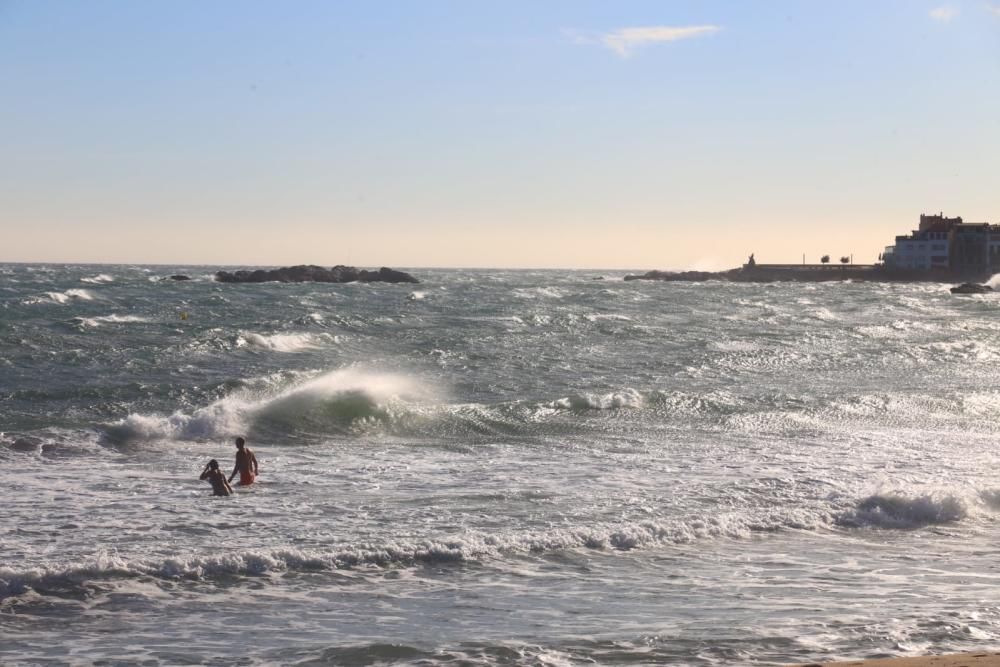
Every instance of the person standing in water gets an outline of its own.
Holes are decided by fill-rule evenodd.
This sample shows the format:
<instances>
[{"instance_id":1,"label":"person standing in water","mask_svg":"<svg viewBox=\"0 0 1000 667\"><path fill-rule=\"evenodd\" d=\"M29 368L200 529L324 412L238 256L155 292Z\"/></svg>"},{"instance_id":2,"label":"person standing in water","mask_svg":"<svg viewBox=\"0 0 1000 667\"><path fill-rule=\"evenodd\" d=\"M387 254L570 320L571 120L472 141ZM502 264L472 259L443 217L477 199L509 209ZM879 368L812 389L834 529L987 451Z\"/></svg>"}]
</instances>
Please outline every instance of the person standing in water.
<instances>
[{"instance_id":1,"label":"person standing in water","mask_svg":"<svg viewBox=\"0 0 1000 667\"><path fill-rule=\"evenodd\" d=\"M244 486L252 484L258 474L258 463L254 453L250 449L245 447L245 441L243 437L237 437L235 441L237 449L234 469L228 480L230 483L238 472L240 476L239 485Z\"/></svg>"},{"instance_id":2,"label":"person standing in water","mask_svg":"<svg viewBox=\"0 0 1000 667\"><path fill-rule=\"evenodd\" d=\"M208 462L200 476L201 480L208 480L212 484L214 496L228 496L232 494L232 489L220 469L217 460L213 459Z\"/></svg>"}]
</instances>

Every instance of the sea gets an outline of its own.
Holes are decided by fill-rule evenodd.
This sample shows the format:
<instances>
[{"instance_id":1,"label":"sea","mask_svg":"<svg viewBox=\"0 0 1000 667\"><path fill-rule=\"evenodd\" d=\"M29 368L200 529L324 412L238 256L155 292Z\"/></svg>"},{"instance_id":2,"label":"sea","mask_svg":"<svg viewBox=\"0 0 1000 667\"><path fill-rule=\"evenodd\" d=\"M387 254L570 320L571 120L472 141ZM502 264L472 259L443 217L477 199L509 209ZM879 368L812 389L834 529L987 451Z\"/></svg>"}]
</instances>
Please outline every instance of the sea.
<instances>
[{"instance_id":1,"label":"sea","mask_svg":"<svg viewBox=\"0 0 1000 667\"><path fill-rule=\"evenodd\" d=\"M0 664L89 666L260 665L758 665L1000 649L1000 296L952 296L947 285L927 283L768 283L623 281L624 272L408 269L420 284L222 284L213 280L214 267L0 264ZM211 458L230 472L239 435L259 459L260 479L229 497L215 497L199 475Z\"/></svg>"}]
</instances>

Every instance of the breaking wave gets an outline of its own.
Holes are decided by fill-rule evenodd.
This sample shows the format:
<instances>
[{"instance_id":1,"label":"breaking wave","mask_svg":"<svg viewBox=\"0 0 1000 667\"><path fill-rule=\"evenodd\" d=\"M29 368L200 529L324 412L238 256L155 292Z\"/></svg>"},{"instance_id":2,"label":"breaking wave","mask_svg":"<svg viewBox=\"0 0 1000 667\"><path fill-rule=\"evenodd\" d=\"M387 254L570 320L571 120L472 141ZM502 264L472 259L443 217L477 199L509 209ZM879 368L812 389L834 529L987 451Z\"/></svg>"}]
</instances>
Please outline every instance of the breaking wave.
<instances>
[{"instance_id":1,"label":"breaking wave","mask_svg":"<svg viewBox=\"0 0 1000 667\"><path fill-rule=\"evenodd\" d=\"M87 301L93 300L93 295L85 289L70 289L63 292L46 292L44 296L30 298L25 301L26 304L51 303L65 304L70 302L71 300L76 299Z\"/></svg>"},{"instance_id":2,"label":"breaking wave","mask_svg":"<svg viewBox=\"0 0 1000 667\"><path fill-rule=\"evenodd\" d=\"M109 283L114 281L113 277L107 274L101 274L91 277L86 277L79 279L85 283L96 284Z\"/></svg>"},{"instance_id":3,"label":"breaking wave","mask_svg":"<svg viewBox=\"0 0 1000 667\"><path fill-rule=\"evenodd\" d=\"M846 527L868 527L894 529L912 529L935 525L955 523L967 517L970 511L967 501L953 495L925 495L910 497L890 493L872 495L859 502L856 507L840 516L838 520L839 524Z\"/></svg>"},{"instance_id":4,"label":"breaking wave","mask_svg":"<svg viewBox=\"0 0 1000 667\"><path fill-rule=\"evenodd\" d=\"M605 394L578 394L556 400L548 405L553 409L578 411L595 410L608 410L626 408L638 408L643 406L644 399L641 393L633 389L629 388L624 390Z\"/></svg>"},{"instance_id":5,"label":"breaking wave","mask_svg":"<svg viewBox=\"0 0 1000 667\"><path fill-rule=\"evenodd\" d=\"M534 287L532 288L517 288L512 291L512 295L519 299L532 300L539 298L558 299L565 297L565 292L557 287Z\"/></svg>"},{"instance_id":6,"label":"breaking wave","mask_svg":"<svg viewBox=\"0 0 1000 667\"><path fill-rule=\"evenodd\" d=\"M82 327L89 328L95 328L107 323L117 324L122 323L136 323L149 322L149 318L133 315L123 315L111 314L111 315L92 317L93 318L79 317L74 318Z\"/></svg>"},{"instance_id":7,"label":"breaking wave","mask_svg":"<svg viewBox=\"0 0 1000 667\"><path fill-rule=\"evenodd\" d=\"M494 560L573 549L625 551L691 543L708 539L745 539L757 534L785 530L816 530L828 527L906 529L953 523L964 519L970 511L965 501L953 495L907 497L891 493L872 495L858 502L854 509L837 516L821 509L774 508L753 516L738 512L675 519L655 518L639 521L560 526L539 530L496 532L471 531L461 536L338 545L325 550L283 547L206 555L182 555L157 559L136 559L105 552L85 562L65 566L43 565L22 569L0 566L0 600L32 591L40 593L112 578L150 577L168 580L198 580L239 576L263 576L290 571L325 571L371 566L384 568ZM995 509L1000 507L1000 489L980 492L981 503Z\"/></svg>"},{"instance_id":8,"label":"breaking wave","mask_svg":"<svg viewBox=\"0 0 1000 667\"><path fill-rule=\"evenodd\" d=\"M275 334L267 335L249 332L240 335L236 340L236 347L248 347L254 349L290 353L319 348L325 343L331 341L336 342L336 337L324 334L317 335L305 333Z\"/></svg>"},{"instance_id":9,"label":"breaking wave","mask_svg":"<svg viewBox=\"0 0 1000 667\"><path fill-rule=\"evenodd\" d=\"M104 440L111 444L127 444L135 442L162 440L200 440L274 429L285 434L303 430L314 430L331 434L355 432L369 424L390 420L393 413L406 410L403 406L418 403L431 393L428 388L406 376L386 373L372 373L355 369L343 369L324 374L291 386L241 390L190 413L179 411L169 416L133 414L105 429Z\"/></svg>"},{"instance_id":10,"label":"breaking wave","mask_svg":"<svg viewBox=\"0 0 1000 667\"><path fill-rule=\"evenodd\" d=\"M325 571L367 566L392 567L494 560L513 556L536 555L568 549L591 549L624 551L661 545L685 544L704 539L719 538L744 539L757 532L802 527L797 519L755 521L738 515L726 515L709 519L694 519L673 522L657 520L618 524L603 524L518 533L469 532L461 537L345 545L328 550L303 550L291 548L278 548L225 553L208 556L180 556L164 559L132 559L107 552L90 561L65 567L45 566L24 569L0 568L0 599L23 594L31 590L44 594L47 589L60 589L68 585L82 585L89 581L119 577L148 577L171 580L196 580L237 576L261 576L288 571Z\"/></svg>"},{"instance_id":11,"label":"breaking wave","mask_svg":"<svg viewBox=\"0 0 1000 667\"><path fill-rule=\"evenodd\" d=\"M832 424L901 422L917 428L923 419L948 420L960 428L967 419L965 404L942 400L931 403L900 402L889 395L862 395L830 402L781 394L745 395L719 390L704 393L676 391L641 391L629 387L603 392L577 392L553 399L525 399L492 403L443 403L438 391L420 380L400 374L367 372L351 368L305 378L300 373L248 381L238 390L207 405L166 415L134 413L104 429L105 441L112 444L159 440L204 440L240 434L251 435L281 434L280 440L371 433L409 437L445 438L478 435L556 435L575 431L587 420L617 417L660 424L687 424L715 430L761 433L794 430L821 431ZM310 349L317 341L338 340L329 334L257 339L257 348L291 353Z\"/></svg>"}]
</instances>

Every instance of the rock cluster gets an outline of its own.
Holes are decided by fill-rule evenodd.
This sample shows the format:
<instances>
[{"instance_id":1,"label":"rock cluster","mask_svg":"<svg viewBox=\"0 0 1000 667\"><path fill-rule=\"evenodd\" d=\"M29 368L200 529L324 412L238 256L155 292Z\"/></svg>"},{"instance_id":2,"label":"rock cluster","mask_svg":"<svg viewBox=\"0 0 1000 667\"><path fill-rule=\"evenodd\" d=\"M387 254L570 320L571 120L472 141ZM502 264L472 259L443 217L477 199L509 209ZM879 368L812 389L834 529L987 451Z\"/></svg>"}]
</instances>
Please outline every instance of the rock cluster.
<instances>
[{"instance_id":1,"label":"rock cluster","mask_svg":"<svg viewBox=\"0 0 1000 667\"><path fill-rule=\"evenodd\" d=\"M314 265L299 265L270 270L259 269L255 270L219 271L214 275L217 282L236 283L290 282L316 282L337 283L360 282L416 283L420 282L408 273L384 267L375 272L341 265L335 266L329 269Z\"/></svg>"}]
</instances>

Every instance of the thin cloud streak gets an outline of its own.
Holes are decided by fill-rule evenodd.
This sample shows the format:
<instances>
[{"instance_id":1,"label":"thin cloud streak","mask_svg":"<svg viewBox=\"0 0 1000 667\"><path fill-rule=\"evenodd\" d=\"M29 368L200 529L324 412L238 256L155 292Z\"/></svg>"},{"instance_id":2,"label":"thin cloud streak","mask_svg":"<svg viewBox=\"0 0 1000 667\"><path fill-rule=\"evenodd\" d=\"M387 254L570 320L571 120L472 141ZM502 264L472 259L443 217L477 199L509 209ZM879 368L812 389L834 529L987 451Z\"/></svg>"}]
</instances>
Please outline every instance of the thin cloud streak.
<instances>
[{"instance_id":1,"label":"thin cloud streak","mask_svg":"<svg viewBox=\"0 0 1000 667\"><path fill-rule=\"evenodd\" d=\"M934 20L947 23L957 16L959 12L957 8L950 6L943 6L934 9L929 12L929 16Z\"/></svg>"},{"instance_id":2,"label":"thin cloud streak","mask_svg":"<svg viewBox=\"0 0 1000 667\"><path fill-rule=\"evenodd\" d=\"M722 27L713 25L682 27L658 26L623 28L601 36L600 40L602 44L622 57L629 57L633 49L650 44L670 42L710 35L720 31Z\"/></svg>"},{"instance_id":3,"label":"thin cloud streak","mask_svg":"<svg viewBox=\"0 0 1000 667\"><path fill-rule=\"evenodd\" d=\"M576 44L597 44L609 49L624 59L630 57L636 48L652 44L672 42L711 35L723 30L721 26L713 25L703 25L699 26L648 26L624 28L601 34L589 34L570 29L562 31Z\"/></svg>"},{"instance_id":4,"label":"thin cloud streak","mask_svg":"<svg viewBox=\"0 0 1000 667\"><path fill-rule=\"evenodd\" d=\"M996 5L988 4L988 3L984 5L987 12L988 12L995 16L1000 17L1000 6Z\"/></svg>"}]
</instances>

